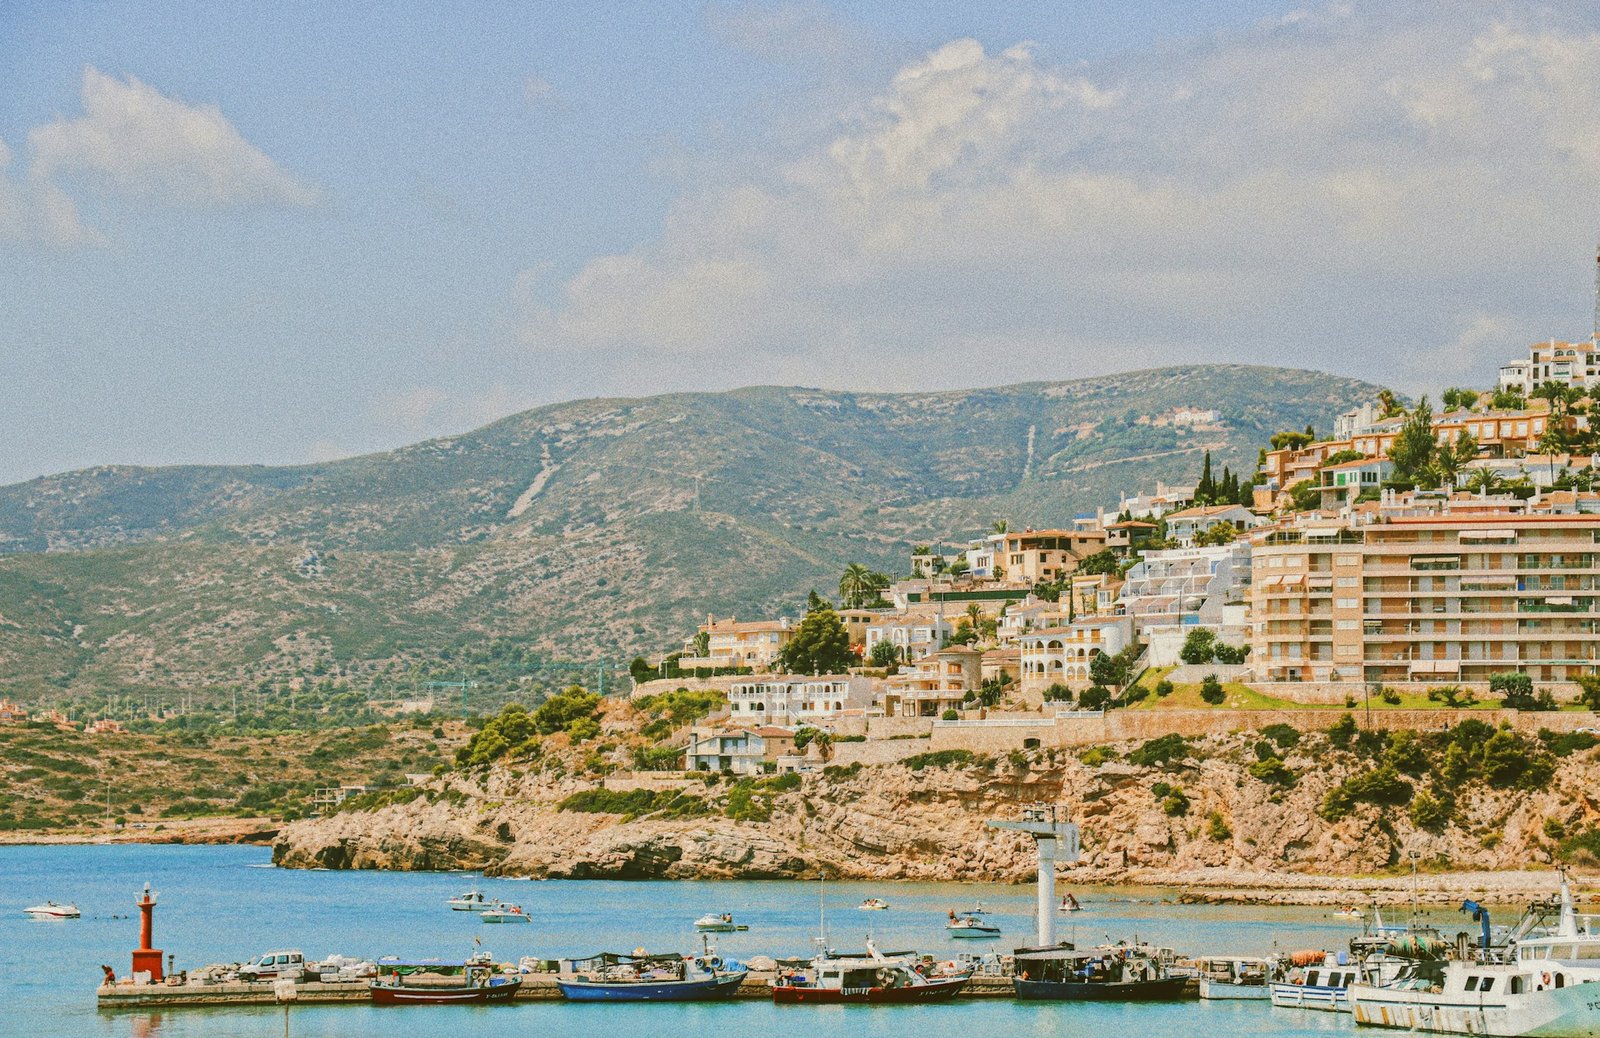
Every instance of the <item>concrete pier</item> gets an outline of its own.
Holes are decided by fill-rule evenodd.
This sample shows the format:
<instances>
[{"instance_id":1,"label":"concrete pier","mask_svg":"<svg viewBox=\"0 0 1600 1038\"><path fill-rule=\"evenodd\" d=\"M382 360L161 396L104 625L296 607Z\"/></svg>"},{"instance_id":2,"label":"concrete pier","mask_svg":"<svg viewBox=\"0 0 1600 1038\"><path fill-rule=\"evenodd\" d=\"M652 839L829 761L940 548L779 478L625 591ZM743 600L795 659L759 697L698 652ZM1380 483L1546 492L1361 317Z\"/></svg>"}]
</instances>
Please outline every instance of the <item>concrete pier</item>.
<instances>
[{"instance_id":1,"label":"concrete pier","mask_svg":"<svg viewBox=\"0 0 1600 1038\"><path fill-rule=\"evenodd\" d=\"M96 994L100 1010L200 1007L267 1006L280 1003L271 981L210 983L189 982L177 984L163 983L138 984L122 983L101 985ZM321 1005L370 1002L367 980L344 982L297 982L293 1003L299 1005ZM524 976L515 1001L528 1002L561 1000L556 974L529 974ZM1010 997L1014 991L1009 977L973 977L959 998ZM751 973L736 995L741 999L770 999L774 973ZM441 985L450 983L441 977Z\"/></svg>"}]
</instances>

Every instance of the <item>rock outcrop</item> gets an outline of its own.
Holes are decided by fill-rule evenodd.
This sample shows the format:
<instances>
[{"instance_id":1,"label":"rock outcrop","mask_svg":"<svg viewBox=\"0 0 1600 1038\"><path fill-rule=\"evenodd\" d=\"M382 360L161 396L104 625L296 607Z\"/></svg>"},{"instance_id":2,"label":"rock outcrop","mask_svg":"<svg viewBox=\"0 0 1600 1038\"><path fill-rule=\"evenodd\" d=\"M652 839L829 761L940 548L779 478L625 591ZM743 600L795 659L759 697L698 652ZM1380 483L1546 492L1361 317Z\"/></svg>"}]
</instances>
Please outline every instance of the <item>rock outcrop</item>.
<instances>
[{"instance_id":1,"label":"rock outcrop","mask_svg":"<svg viewBox=\"0 0 1600 1038\"><path fill-rule=\"evenodd\" d=\"M1083 829L1083 859L1067 872L1078 882L1216 885L1234 899L1341 901L1363 886L1336 877L1405 872L1412 857L1431 869L1500 871L1550 867L1559 833L1580 831L1600 820L1600 764L1586 751L1561 759L1546 789L1495 790L1477 781L1457 790L1450 822L1435 833L1417 827L1405 806L1357 803L1347 816L1331 822L1318 811L1330 789L1373 768L1372 760L1329 748L1318 737L1284 762L1294 776L1291 786L1254 778L1251 737L1236 736L1197 743L1193 754L1165 766L1140 767L1116 760L1095 767L1062 750L912 767L905 763L825 769L786 789L781 782L754 786L755 818L737 821L725 815L730 780L664 779L652 784L703 803L698 817L648 810L636 817L561 809L565 798L598 785L591 780L497 767L475 775L454 774L408 803L292 823L275 844L274 860L287 867L427 869L480 868L495 874L583 878L807 877L822 869L845 878L1024 882L1032 879L1035 860L1030 840L986 825L1037 801L1062 804ZM1375 884L1403 894L1407 883ZM1529 889L1549 885L1536 877Z\"/></svg>"}]
</instances>

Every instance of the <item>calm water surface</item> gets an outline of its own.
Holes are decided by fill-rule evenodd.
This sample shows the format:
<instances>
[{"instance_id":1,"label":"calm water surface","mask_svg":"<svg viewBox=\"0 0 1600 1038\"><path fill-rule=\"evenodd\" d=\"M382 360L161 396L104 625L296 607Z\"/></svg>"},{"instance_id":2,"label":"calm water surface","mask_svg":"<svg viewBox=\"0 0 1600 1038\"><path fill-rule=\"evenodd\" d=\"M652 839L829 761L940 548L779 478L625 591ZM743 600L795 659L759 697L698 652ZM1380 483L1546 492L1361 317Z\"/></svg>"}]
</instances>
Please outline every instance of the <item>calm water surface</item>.
<instances>
[{"instance_id":1,"label":"calm water surface","mask_svg":"<svg viewBox=\"0 0 1600 1038\"><path fill-rule=\"evenodd\" d=\"M244 959L271 948L300 948L312 959L330 954L462 957L472 952L474 936L499 959L580 957L602 950L690 951L698 946L691 921L708 911L730 911L751 930L717 937L717 950L728 957L809 955L818 925L818 885L792 882L644 882L487 880L465 873L310 872L272 869L263 847L0 847L0 1036L111 1038L273 1038L284 1034L284 1012L275 1008L101 1013L93 998L103 962L126 974L138 924L133 902L146 879L160 892L154 944L177 956L178 969ZM377 1038L490 1035L628 1038L750 1038L754 1036L1111 1036L1115 1038L1319 1035L1354 1031L1347 1017L1273 1009L1263 1004L1185 1004L1139 1007L1025 1004L1002 1000L966 1000L929 1007L777 1007L757 1000L708 1005L595 1006L542 1003L497 1007L291 1007L287 1018L290 1035ZM1029 943L1032 927L1032 886L829 883L825 895L831 944L859 948L869 928L880 945L939 954ZM1187 952L1254 954L1308 947L1343 948L1354 929L1322 909L1127 904L1108 901L1117 892L1090 890L1090 911L1061 919L1059 936L1085 943L1136 934ZM473 886L531 910L534 925L495 926L445 908L443 900ZM1006 932L999 942L951 941L943 931L945 912L981 901ZM77 903L84 918L67 923L25 920L20 909L46 899ZM870 895L892 902L887 912L862 912L853 907ZM1453 933L1460 920L1439 914L1439 923Z\"/></svg>"}]
</instances>

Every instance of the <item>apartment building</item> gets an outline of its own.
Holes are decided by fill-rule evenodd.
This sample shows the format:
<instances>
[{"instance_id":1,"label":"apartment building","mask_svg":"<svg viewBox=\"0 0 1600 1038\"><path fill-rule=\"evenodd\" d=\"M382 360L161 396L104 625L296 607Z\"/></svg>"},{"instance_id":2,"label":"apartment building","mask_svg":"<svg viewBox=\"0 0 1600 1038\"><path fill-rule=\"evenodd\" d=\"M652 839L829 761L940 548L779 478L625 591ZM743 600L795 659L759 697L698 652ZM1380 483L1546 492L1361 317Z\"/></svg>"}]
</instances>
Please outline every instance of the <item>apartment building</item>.
<instances>
[{"instance_id":1,"label":"apartment building","mask_svg":"<svg viewBox=\"0 0 1600 1038\"><path fill-rule=\"evenodd\" d=\"M1148 626L1176 624L1192 626L1196 624L1219 625L1224 622L1224 606L1236 600L1243 602L1243 588L1250 582L1252 547L1249 541L1238 541L1225 545L1146 552L1139 562L1128 570L1118 598L1122 614L1132 617L1137 630L1143 632Z\"/></svg>"},{"instance_id":2,"label":"apartment building","mask_svg":"<svg viewBox=\"0 0 1600 1038\"><path fill-rule=\"evenodd\" d=\"M781 649L793 637L795 624L787 617L774 620L738 621L733 616L721 621L709 616L699 630L707 636L707 651L705 657L679 659L680 667L708 666L713 667L748 667L757 671L764 671L774 665Z\"/></svg>"},{"instance_id":3,"label":"apartment building","mask_svg":"<svg viewBox=\"0 0 1600 1038\"><path fill-rule=\"evenodd\" d=\"M1538 681L1559 681L1600 672L1600 596L1600 515L1441 514L1397 517L1362 527L1321 521L1261 533L1253 547L1252 664L1259 679L1415 682L1485 681L1496 672L1519 669Z\"/></svg>"},{"instance_id":4,"label":"apartment building","mask_svg":"<svg viewBox=\"0 0 1600 1038\"><path fill-rule=\"evenodd\" d=\"M1074 573L1081 559L1104 549L1107 545L1106 531L1102 529L1050 529L1006 533L1003 544L1003 567L1009 580L1033 583L1054 581Z\"/></svg>"}]
</instances>

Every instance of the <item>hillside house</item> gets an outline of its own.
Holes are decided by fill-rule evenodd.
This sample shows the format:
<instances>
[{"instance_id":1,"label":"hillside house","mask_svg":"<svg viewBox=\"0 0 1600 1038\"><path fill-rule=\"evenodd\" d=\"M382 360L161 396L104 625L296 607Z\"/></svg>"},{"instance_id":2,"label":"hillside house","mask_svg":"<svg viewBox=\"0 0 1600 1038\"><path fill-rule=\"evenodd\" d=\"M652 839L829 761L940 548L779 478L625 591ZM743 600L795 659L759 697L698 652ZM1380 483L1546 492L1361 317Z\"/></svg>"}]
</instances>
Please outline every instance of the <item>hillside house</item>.
<instances>
[{"instance_id":1,"label":"hillside house","mask_svg":"<svg viewBox=\"0 0 1600 1038\"><path fill-rule=\"evenodd\" d=\"M979 690L982 680L982 651L962 646L952 646L919 659L908 668L887 679L882 697L885 716L920 717L941 717L946 710L961 708L968 692Z\"/></svg>"},{"instance_id":2,"label":"hillside house","mask_svg":"<svg viewBox=\"0 0 1600 1038\"><path fill-rule=\"evenodd\" d=\"M937 650L954 633L954 625L952 621L936 613L919 613L881 615L867 626L865 642L865 657L870 659L874 647L880 642L888 642L900 650L901 659L914 660Z\"/></svg>"},{"instance_id":3,"label":"hillside house","mask_svg":"<svg viewBox=\"0 0 1600 1038\"><path fill-rule=\"evenodd\" d=\"M1553 339L1531 345L1526 360L1515 360L1499 368L1498 388L1527 395L1547 381L1587 389L1600 385L1600 339L1583 342L1563 342Z\"/></svg>"},{"instance_id":4,"label":"hillside house","mask_svg":"<svg viewBox=\"0 0 1600 1038\"><path fill-rule=\"evenodd\" d=\"M1176 624L1191 626L1201 624L1221 625L1224 621L1223 608L1228 602L1241 600L1251 578L1251 551L1249 542L1236 541L1226 545L1147 552L1128 572L1118 600L1121 612L1133 619L1136 632L1142 633L1149 626Z\"/></svg>"},{"instance_id":5,"label":"hillside house","mask_svg":"<svg viewBox=\"0 0 1600 1038\"><path fill-rule=\"evenodd\" d=\"M25 723L29 717L29 712L21 705L7 699L0 699L0 724L18 724Z\"/></svg>"},{"instance_id":6,"label":"hillside house","mask_svg":"<svg viewBox=\"0 0 1600 1038\"><path fill-rule=\"evenodd\" d=\"M1249 509L1237 504L1198 506L1169 514L1165 517L1169 537L1184 547L1192 546L1197 535L1218 524L1230 525L1237 533L1260 525L1262 519Z\"/></svg>"},{"instance_id":7,"label":"hillside house","mask_svg":"<svg viewBox=\"0 0 1600 1038\"><path fill-rule=\"evenodd\" d=\"M691 729L689 742L685 752L685 770L704 772L730 772L737 776L754 776L777 770L778 758L793 756L794 732L774 726L747 728L719 726L696 726Z\"/></svg>"},{"instance_id":8,"label":"hillside house","mask_svg":"<svg viewBox=\"0 0 1600 1038\"><path fill-rule=\"evenodd\" d=\"M1003 545L1004 553L1003 563L1008 578L1032 584L1055 581L1073 573L1082 559L1105 548L1107 541L1106 531L1097 529L1050 529L1005 533Z\"/></svg>"},{"instance_id":9,"label":"hillside house","mask_svg":"<svg viewBox=\"0 0 1600 1038\"><path fill-rule=\"evenodd\" d=\"M1156 523L1140 520L1123 520L1105 525L1106 537L1106 546L1124 557L1132 551L1139 550L1156 538L1159 528Z\"/></svg>"},{"instance_id":10,"label":"hillside house","mask_svg":"<svg viewBox=\"0 0 1600 1038\"><path fill-rule=\"evenodd\" d=\"M790 618L785 617L774 620L738 621L733 616L721 621L709 616L699 630L707 636L707 649L705 657L686 657L679 660L679 666L686 669L696 667L714 667L721 668L748 667L757 672L766 671L774 665L782 648L793 637L795 625Z\"/></svg>"}]
</instances>

